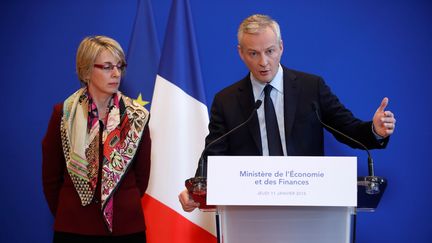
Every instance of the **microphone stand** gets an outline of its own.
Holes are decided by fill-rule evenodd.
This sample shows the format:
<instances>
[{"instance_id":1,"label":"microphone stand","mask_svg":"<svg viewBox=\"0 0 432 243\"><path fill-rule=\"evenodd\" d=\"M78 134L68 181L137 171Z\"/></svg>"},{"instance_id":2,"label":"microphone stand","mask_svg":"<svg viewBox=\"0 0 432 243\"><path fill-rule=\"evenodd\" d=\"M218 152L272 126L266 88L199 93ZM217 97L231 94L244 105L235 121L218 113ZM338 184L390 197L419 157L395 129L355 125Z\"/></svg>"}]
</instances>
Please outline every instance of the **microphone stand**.
<instances>
[{"instance_id":1,"label":"microphone stand","mask_svg":"<svg viewBox=\"0 0 432 243\"><path fill-rule=\"evenodd\" d=\"M336 133L354 142L359 145L367 152L368 156L368 176L362 177L358 177L357 185L365 187L365 191L367 196L372 198L375 196L380 198L382 194L380 195L384 190L387 182L384 178L378 177L374 175L373 159L372 158L369 149L364 145L360 142L341 132L328 125L322 121L318 112L319 110L318 104L314 101L312 104L318 120L323 126ZM355 243L356 241L356 232L357 210L358 206L354 209L353 216L353 226L352 224L353 229L352 242ZM380 187L383 187L381 192Z\"/></svg>"},{"instance_id":2,"label":"microphone stand","mask_svg":"<svg viewBox=\"0 0 432 243\"><path fill-rule=\"evenodd\" d=\"M370 153L369 149L363 144L357 140L328 125L322 121L318 112L319 110L318 104L315 102L313 102L313 107L319 122L325 127L334 132L350 140L359 145L367 152L368 156L368 176L364 177L364 181L367 186L366 191L366 193L372 195L381 193L380 192L379 186L380 184L380 178L374 175L374 169L373 160Z\"/></svg>"},{"instance_id":3,"label":"microphone stand","mask_svg":"<svg viewBox=\"0 0 432 243\"><path fill-rule=\"evenodd\" d=\"M232 133L246 124L251 120L255 113L257 109L261 106L262 102L261 100L257 100L254 105L254 107L251 113L247 119L243 122L232 129L211 142L205 147L201 154L199 161L199 172L198 176L190 178L185 181L185 185L190 195L191 193L193 200L200 203L199 209L203 211L214 211L215 207L207 205L206 202L207 182L206 160L204 155L208 148L212 146L220 141L227 136Z\"/></svg>"}]
</instances>

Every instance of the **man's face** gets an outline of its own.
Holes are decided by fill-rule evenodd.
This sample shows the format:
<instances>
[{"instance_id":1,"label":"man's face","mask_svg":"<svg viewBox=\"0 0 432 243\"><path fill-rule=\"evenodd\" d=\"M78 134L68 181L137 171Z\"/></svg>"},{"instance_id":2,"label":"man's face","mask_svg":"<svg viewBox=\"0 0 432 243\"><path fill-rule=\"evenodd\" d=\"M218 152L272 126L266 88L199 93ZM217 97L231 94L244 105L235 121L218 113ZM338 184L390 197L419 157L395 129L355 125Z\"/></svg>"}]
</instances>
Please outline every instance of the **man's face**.
<instances>
[{"instance_id":1,"label":"man's face","mask_svg":"<svg viewBox=\"0 0 432 243\"><path fill-rule=\"evenodd\" d=\"M265 29L261 30L257 33L252 34L244 33L238 47L239 54L241 58L256 79L264 83L271 81L277 73L281 56L283 52L283 45L282 41L279 42L277 37L270 27L266 27Z\"/></svg>"}]
</instances>

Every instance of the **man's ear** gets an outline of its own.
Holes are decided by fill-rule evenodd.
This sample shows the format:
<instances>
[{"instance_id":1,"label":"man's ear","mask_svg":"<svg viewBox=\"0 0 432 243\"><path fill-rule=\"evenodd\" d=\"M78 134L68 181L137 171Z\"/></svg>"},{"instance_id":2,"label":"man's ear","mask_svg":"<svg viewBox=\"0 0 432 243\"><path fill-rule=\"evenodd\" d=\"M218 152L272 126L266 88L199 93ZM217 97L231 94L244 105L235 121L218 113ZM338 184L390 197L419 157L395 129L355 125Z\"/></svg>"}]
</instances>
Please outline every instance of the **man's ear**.
<instances>
[{"instance_id":1,"label":"man's ear","mask_svg":"<svg viewBox=\"0 0 432 243\"><path fill-rule=\"evenodd\" d=\"M281 56L283 52L283 40L281 39L279 44L281 51Z\"/></svg>"}]
</instances>

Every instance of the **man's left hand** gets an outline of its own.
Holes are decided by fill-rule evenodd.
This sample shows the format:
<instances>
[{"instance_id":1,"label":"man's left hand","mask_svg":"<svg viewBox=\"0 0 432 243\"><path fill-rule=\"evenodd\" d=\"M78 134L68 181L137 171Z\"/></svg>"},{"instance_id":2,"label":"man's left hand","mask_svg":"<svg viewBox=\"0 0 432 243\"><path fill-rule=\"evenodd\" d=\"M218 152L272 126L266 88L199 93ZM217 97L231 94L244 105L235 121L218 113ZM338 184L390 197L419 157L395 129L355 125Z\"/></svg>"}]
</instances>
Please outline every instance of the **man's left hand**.
<instances>
[{"instance_id":1,"label":"man's left hand","mask_svg":"<svg viewBox=\"0 0 432 243\"><path fill-rule=\"evenodd\" d=\"M374 131L379 135L385 138L393 134L395 128L396 120L393 113L391 111L385 110L388 104L389 100L386 96L382 101L381 104L376 111L374 115L373 120Z\"/></svg>"}]
</instances>

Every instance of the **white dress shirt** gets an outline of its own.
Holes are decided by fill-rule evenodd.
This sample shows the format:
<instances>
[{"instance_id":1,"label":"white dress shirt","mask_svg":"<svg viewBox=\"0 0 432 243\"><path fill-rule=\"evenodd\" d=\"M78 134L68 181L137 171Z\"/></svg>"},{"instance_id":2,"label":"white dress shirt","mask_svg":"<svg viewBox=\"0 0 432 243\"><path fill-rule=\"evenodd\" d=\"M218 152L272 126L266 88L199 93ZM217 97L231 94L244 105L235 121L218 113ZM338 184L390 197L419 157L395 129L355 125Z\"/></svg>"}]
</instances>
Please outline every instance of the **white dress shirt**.
<instances>
[{"instance_id":1,"label":"white dress shirt","mask_svg":"<svg viewBox=\"0 0 432 243\"><path fill-rule=\"evenodd\" d=\"M284 105L283 82L283 70L280 64L278 70L274 78L268 84L272 85L273 87L270 94L275 109L281 141L283 151L284 155L287 155L285 138L284 125ZM268 157L269 153L267 138L264 110L264 105L261 105L257 112L259 123L261 138L263 155ZM263 83L259 81L250 73L250 77L252 85L255 102L258 100L264 100L264 88L267 84Z\"/></svg>"}]
</instances>

